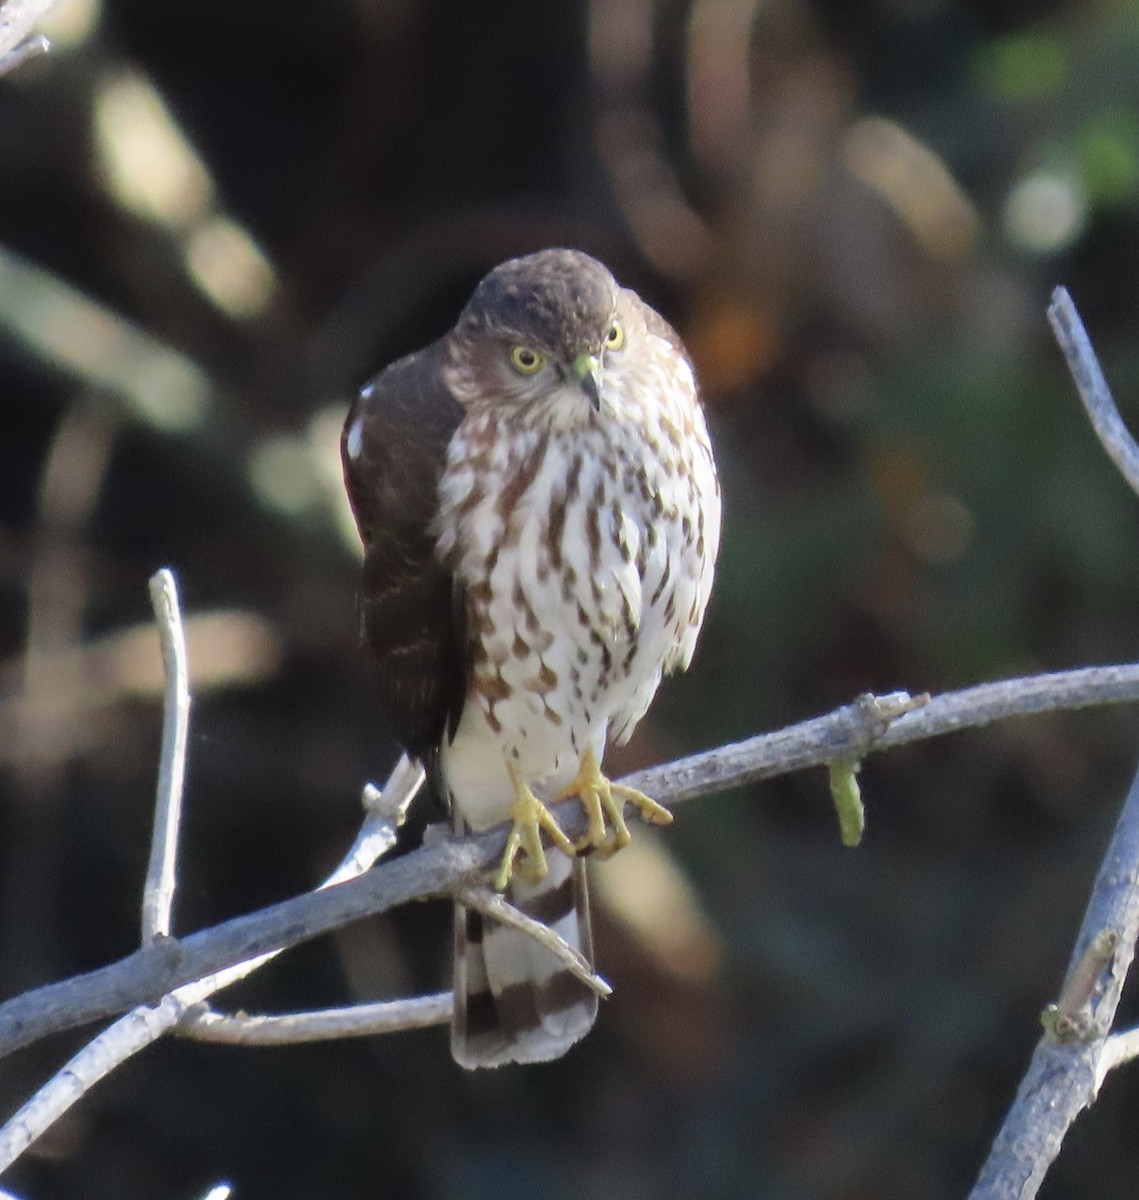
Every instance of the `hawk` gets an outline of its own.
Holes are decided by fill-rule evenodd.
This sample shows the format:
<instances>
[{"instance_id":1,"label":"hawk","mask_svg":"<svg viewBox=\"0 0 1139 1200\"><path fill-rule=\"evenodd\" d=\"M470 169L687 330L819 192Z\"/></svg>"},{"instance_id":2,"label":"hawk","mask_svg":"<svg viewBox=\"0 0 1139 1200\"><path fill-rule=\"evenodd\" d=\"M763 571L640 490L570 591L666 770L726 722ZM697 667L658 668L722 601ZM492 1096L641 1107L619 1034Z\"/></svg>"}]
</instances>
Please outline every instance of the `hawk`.
<instances>
[{"instance_id":1,"label":"hawk","mask_svg":"<svg viewBox=\"0 0 1139 1200\"><path fill-rule=\"evenodd\" d=\"M361 390L348 415L341 443L346 484L365 549L360 605L362 635L377 662L381 704L406 752L425 765L434 790L449 803L458 829L479 831L509 819L513 827L495 883L518 908L555 929L590 960L592 951L582 853L610 854L630 840L622 809L630 801L649 822L668 823L672 816L644 794L610 782L599 768L607 740L626 741L652 700L664 673L688 667L709 598L720 533L720 487L691 363L674 329L597 261L582 252L554 248L502 263L480 282L452 330L435 343L388 366ZM597 998L551 953L526 935L456 907L453 1054L466 1067L556 1059L588 1031L596 1016ZM576 844L561 830L546 804L577 796L588 816L588 832ZM546 856L541 832L564 854Z\"/></svg>"}]
</instances>

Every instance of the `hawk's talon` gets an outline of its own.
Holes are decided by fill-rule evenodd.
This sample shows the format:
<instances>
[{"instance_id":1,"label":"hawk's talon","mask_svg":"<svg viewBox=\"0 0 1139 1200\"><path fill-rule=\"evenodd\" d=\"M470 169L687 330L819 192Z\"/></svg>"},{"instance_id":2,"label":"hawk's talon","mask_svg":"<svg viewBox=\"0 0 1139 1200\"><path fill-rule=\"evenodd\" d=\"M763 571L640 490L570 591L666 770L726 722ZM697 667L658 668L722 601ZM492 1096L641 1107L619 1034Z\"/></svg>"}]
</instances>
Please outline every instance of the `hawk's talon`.
<instances>
[{"instance_id":1,"label":"hawk's talon","mask_svg":"<svg viewBox=\"0 0 1139 1200\"><path fill-rule=\"evenodd\" d=\"M623 812L626 803L632 804L648 823L671 824L672 814L645 794L625 785L612 783L602 772L592 750L583 755L576 779L555 797L555 802L570 798L578 798L588 820L587 832L575 842L570 840L546 805L539 799L511 765L508 769L514 790L511 812L512 826L494 884L495 890L504 891L513 876L531 884L537 884L548 875L548 864L540 833L545 830L554 845L568 856L594 854L606 860L632 840Z\"/></svg>"},{"instance_id":2,"label":"hawk's talon","mask_svg":"<svg viewBox=\"0 0 1139 1200\"><path fill-rule=\"evenodd\" d=\"M632 803L638 810L643 820L650 824L665 825L672 823L674 818L672 813L648 796L634 788L619 784L610 784L613 794L622 798L622 803Z\"/></svg>"},{"instance_id":3,"label":"hawk's talon","mask_svg":"<svg viewBox=\"0 0 1139 1200\"><path fill-rule=\"evenodd\" d=\"M631 834L624 819L623 810L626 803L632 803L646 821L656 824L669 824L673 818L671 813L646 795L626 785L612 783L601 771L592 749L583 756L576 779L558 794L557 800L577 797L589 819L587 833L573 845L578 854L593 852L600 858L607 859L631 841ZM605 818L613 829L610 835Z\"/></svg>"},{"instance_id":4,"label":"hawk's talon","mask_svg":"<svg viewBox=\"0 0 1139 1200\"><path fill-rule=\"evenodd\" d=\"M511 809L512 827L494 884L495 890L504 891L513 875L530 884L537 884L548 875L548 865L541 839L541 830L545 830L558 848L571 857L575 854L574 844L563 831L549 810L534 794L530 787L510 768L511 779L514 787L514 797Z\"/></svg>"}]
</instances>

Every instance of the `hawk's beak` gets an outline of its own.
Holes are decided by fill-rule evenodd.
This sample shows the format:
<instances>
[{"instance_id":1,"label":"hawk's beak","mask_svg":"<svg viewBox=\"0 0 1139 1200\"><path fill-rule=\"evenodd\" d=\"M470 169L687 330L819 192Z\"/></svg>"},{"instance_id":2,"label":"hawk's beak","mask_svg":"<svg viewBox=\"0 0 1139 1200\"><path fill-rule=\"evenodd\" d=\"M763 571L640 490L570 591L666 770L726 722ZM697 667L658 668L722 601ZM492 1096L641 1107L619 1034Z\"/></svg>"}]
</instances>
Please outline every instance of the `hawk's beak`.
<instances>
[{"instance_id":1,"label":"hawk's beak","mask_svg":"<svg viewBox=\"0 0 1139 1200\"><path fill-rule=\"evenodd\" d=\"M599 356L595 354L581 353L573 361L572 367L574 373L578 378L582 389L588 397L595 412L600 410L601 372Z\"/></svg>"}]
</instances>

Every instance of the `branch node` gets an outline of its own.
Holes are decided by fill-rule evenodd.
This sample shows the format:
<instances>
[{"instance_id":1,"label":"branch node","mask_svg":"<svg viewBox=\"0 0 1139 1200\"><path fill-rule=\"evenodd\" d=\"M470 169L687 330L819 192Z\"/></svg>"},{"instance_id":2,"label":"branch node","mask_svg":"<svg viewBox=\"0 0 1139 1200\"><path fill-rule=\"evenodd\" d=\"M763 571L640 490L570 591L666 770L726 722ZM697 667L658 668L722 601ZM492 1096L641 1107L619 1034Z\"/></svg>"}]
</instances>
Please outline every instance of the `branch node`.
<instances>
[{"instance_id":1,"label":"branch node","mask_svg":"<svg viewBox=\"0 0 1139 1200\"><path fill-rule=\"evenodd\" d=\"M174 977L182 964L184 957L184 952L180 939L172 934L155 934L147 947L152 953L156 953L159 961L159 969L163 975Z\"/></svg>"},{"instance_id":2,"label":"branch node","mask_svg":"<svg viewBox=\"0 0 1139 1200\"><path fill-rule=\"evenodd\" d=\"M1093 1041L1106 1035L1107 1030L1093 1014L1093 1001L1103 973L1111 966L1120 941L1118 931L1108 928L1099 931L1092 937L1064 983L1058 1000L1045 1008L1041 1015L1041 1022L1050 1038L1058 1042Z\"/></svg>"},{"instance_id":3,"label":"branch node","mask_svg":"<svg viewBox=\"0 0 1139 1200\"><path fill-rule=\"evenodd\" d=\"M421 788L425 779L424 769L405 754L400 759L383 788L379 788L371 782L365 783L361 795L361 803L366 813L375 814L398 827L403 825L410 804Z\"/></svg>"},{"instance_id":4,"label":"branch node","mask_svg":"<svg viewBox=\"0 0 1139 1200\"><path fill-rule=\"evenodd\" d=\"M851 704L840 710L846 719L843 731L843 749L836 758L855 764L879 744L893 724L901 717L931 703L928 692L915 695L901 690L882 695L862 693Z\"/></svg>"},{"instance_id":5,"label":"branch node","mask_svg":"<svg viewBox=\"0 0 1139 1200\"><path fill-rule=\"evenodd\" d=\"M847 732L845 753L827 762L830 790L839 822L841 842L848 847L858 847L865 831L865 812L857 776L863 755L879 743L889 728L900 717L930 703L929 693L913 695L906 691L897 691L880 696L870 693L861 694L845 711L854 726Z\"/></svg>"},{"instance_id":6,"label":"branch node","mask_svg":"<svg viewBox=\"0 0 1139 1200\"><path fill-rule=\"evenodd\" d=\"M855 705L865 725L868 749L883 736L892 723L906 714L929 705L931 697L928 692L913 695L903 689L882 695L865 693L856 698Z\"/></svg>"}]
</instances>

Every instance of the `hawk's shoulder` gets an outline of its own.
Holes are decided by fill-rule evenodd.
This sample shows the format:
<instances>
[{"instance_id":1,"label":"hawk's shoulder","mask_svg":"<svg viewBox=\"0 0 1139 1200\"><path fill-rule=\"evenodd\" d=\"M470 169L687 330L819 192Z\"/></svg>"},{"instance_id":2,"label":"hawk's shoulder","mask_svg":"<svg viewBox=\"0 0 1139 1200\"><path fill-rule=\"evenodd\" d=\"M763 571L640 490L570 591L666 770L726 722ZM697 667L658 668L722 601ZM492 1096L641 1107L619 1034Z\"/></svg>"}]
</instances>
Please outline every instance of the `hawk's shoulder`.
<instances>
[{"instance_id":1,"label":"hawk's shoulder","mask_svg":"<svg viewBox=\"0 0 1139 1200\"><path fill-rule=\"evenodd\" d=\"M366 547L393 522L415 524L429 507L432 515L437 507L437 484L451 439L465 412L444 385L442 343L437 343L388 365L361 390L348 413L340 443L347 491Z\"/></svg>"},{"instance_id":2,"label":"hawk's shoulder","mask_svg":"<svg viewBox=\"0 0 1139 1200\"><path fill-rule=\"evenodd\" d=\"M468 675L463 601L449 572L438 562L435 553L438 486L451 440L465 413L444 385L442 344L438 343L389 366L361 390L346 419L341 446L346 486L366 553L359 602L362 633L377 661L380 698L398 738L411 755L429 762L449 725L455 726L465 694Z\"/></svg>"},{"instance_id":3,"label":"hawk's shoulder","mask_svg":"<svg viewBox=\"0 0 1139 1200\"><path fill-rule=\"evenodd\" d=\"M664 341L679 356L692 372L695 382L695 374L691 358L679 335L669 322L652 307L643 301L638 294L629 289L622 289L625 296L635 305L643 320L648 332Z\"/></svg>"}]
</instances>

